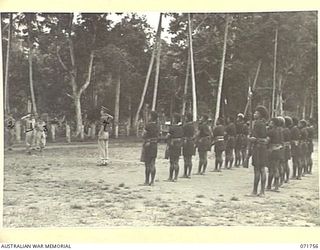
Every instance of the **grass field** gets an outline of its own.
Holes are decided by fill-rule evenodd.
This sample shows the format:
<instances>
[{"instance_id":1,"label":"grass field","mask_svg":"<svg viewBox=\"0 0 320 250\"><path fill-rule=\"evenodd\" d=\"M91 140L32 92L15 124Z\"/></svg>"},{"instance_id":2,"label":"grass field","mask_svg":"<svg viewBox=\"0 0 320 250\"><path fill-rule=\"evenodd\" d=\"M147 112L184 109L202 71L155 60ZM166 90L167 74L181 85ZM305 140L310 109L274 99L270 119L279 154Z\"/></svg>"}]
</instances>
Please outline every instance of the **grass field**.
<instances>
[{"instance_id":1,"label":"grass field","mask_svg":"<svg viewBox=\"0 0 320 250\"><path fill-rule=\"evenodd\" d=\"M96 166L98 156L96 144L76 144L72 145L52 144L48 146L42 155L37 152L30 156L25 154L21 147L5 153L4 176L4 227L95 227L118 226L196 226L206 225L215 226L241 225L250 226L320 226L319 207L319 180L317 154L318 145L315 145L313 174L305 176L301 181L293 180L281 188L280 193L268 192L264 198L245 196L252 191L253 169L237 168L230 170L224 170L220 173L212 172L214 160L213 153L209 155L208 173L204 176L192 175L192 179L179 179L177 183L166 182L168 175L169 162L163 158L165 145L160 145L156 164L157 170L155 186L147 187L141 185L144 181L144 165L139 162L141 146L140 142L126 142L119 140L110 142L111 165L104 167ZM198 157L195 157L193 173L197 171ZM180 159L180 171L182 176L183 163Z\"/></svg>"}]
</instances>

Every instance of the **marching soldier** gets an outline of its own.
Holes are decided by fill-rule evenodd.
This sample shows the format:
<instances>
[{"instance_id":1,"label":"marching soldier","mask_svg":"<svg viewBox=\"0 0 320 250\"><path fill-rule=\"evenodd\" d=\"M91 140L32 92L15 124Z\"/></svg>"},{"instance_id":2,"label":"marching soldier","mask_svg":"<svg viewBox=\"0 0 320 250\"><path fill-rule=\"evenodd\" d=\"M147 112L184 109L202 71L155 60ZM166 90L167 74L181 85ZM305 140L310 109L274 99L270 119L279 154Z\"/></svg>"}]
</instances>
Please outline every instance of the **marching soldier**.
<instances>
[{"instance_id":1,"label":"marching soldier","mask_svg":"<svg viewBox=\"0 0 320 250\"><path fill-rule=\"evenodd\" d=\"M24 120L26 124L25 129L25 134L26 150L27 154L31 155L31 148L33 145L35 133L34 134L35 124L36 123L35 116L32 114L30 113L20 119L23 120Z\"/></svg>"},{"instance_id":2,"label":"marching soldier","mask_svg":"<svg viewBox=\"0 0 320 250\"><path fill-rule=\"evenodd\" d=\"M100 157L101 162L97 165L100 166L107 166L109 158L108 155L108 150L109 134L111 130L112 125L111 120L112 122L113 117L107 113L108 110L104 107L102 105L100 113L100 129L98 133L98 145Z\"/></svg>"},{"instance_id":3,"label":"marching soldier","mask_svg":"<svg viewBox=\"0 0 320 250\"><path fill-rule=\"evenodd\" d=\"M252 152L252 164L254 167L254 180L253 191L251 195L256 196L258 195L258 186L261 178L261 188L259 196L264 196L264 193L266 181L266 175L265 168L267 164L267 146L268 142L266 125L266 121L268 118L268 113L267 109L263 106L257 106L254 113L254 119L255 119L253 127L252 136L249 138L251 143L253 143Z\"/></svg>"},{"instance_id":4,"label":"marching soldier","mask_svg":"<svg viewBox=\"0 0 320 250\"><path fill-rule=\"evenodd\" d=\"M314 131L313 120L311 119L310 118L309 123L307 128L308 132L308 145L307 162L307 172L308 174L312 174L312 169L313 163L312 159L313 147L313 143Z\"/></svg>"},{"instance_id":5,"label":"marching soldier","mask_svg":"<svg viewBox=\"0 0 320 250\"><path fill-rule=\"evenodd\" d=\"M145 126L145 130L143 136L144 140L143 149L143 157L142 161L146 162L145 163L145 181L144 185L150 185L150 186L154 185L154 181L156 173L155 160L156 162L157 152L157 148L159 132L158 122L157 124L158 117L157 113L151 110L150 115L150 122Z\"/></svg>"},{"instance_id":6,"label":"marching soldier","mask_svg":"<svg viewBox=\"0 0 320 250\"><path fill-rule=\"evenodd\" d=\"M285 118L285 127L283 131L284 155L284 182L287 183L289 182L290 174L289 160L291 159L291 133L290 129L292 125L292 121L291 117L287 116Z\"/></svg>"},{"instance_id":7,"label":"marching soldier","mask_svg":"<svg viewBox=\"0 0 320 250\"><path fill-rule=\"evenodd\" d=\"M186 116L186 122L183 127L183 146L184 166L184 173L183 178L191 178L192 164L192 156L195 155L195 149L194 138L195 130L194 125L192 121L192 115L193 114L189 113Z\"/></svg>"},{"instance_id":8,"label":"marching soldier","mask_svg":"<svg viewBox=\"0 0 320 250\"><path fill-rule=\"evenodd\" d=\"M228 118L227 121L228 123L225 129L226 134L225 137L226 144L225 153L225 168L227 169L231 169L233 164L234 158L233 154L235 146L236 127L234 123L232 118Z\"/></svg>"},{"instance_id":9,"label":"marching soldier","mask_svg":"<svg viewBox=\"0 0 320 250\"><path fill-rule=\"evenodd\" d=\"M168 149L170 163L169 176L168 181L171 181L176 182L178 178L179 168L179 160L181 153L182 142L183 132L182 126L178 123L180 123L180 116L179 114L175 114L173 118L173 124L170 126L169 131L168 138L167 136L169 148Z\"/></svg>"},{"instance_id":10,"label":"marching soldier","mask_svg":"<svg viewBox=\"0 0 320 250\"><path fill-rule=\"evenodd\" d=\"M213 130L213 141L215 156L215 167L214 171L221 172L221 168L223 163L222 154L225 149L225 140L224 142L225 130L223 124L223 120L220 116L217 120L217 125Z\"/></svg>"},{"instance_id":11,"label":"marching soldier","mask_svg":"<svg viewBox=\"0 0 320 250\"><path fill-rule=\"evenodd\" d=\"M307 162L308 144L308 134L307 123L304 119L299 121L299 127L301 132L300 143L301 153L299 169L298 174L298 179L300 180L302 175L303 177L306 172L307 174Z\"/></svg>"},{"instance_id":12,"label":"marching soldier","mask_svg":"<svg viewBox=\"0 0 320 250\"><path fill-rule=\"evenodd\" d=\"M5 135L4 133L5 139L5 148L7 148L10 152L12 149L14 139L15 131L14 132L15 126L15 119L11 116L13 115L9 114L5 116L5 125L4 130L5 128Z\"/></svg>"},{"instance_id":13,"label":"marching soldier","mask_svg":"<svg viewBox=\"0 0 320 250\"><path fill-rule=\"evenodd\" d=\"M203 115L200 120L199 129L199 131L197 137L197 145L199 156L199 160L198 173L196 174L204 175L206 170L207 164L207 152L211 150L211 130L208 124L208 117L207 115Z\"/></svg>"},{"instance_id":14,"label":"marching soldier","mask_svg":"<svg viewBox=\"0 0 320 250\"><path fill-rule=\"evenodd\" d=\"M301 154L300 141L301 133L299 128L298 127L298 119L294 117L292 119L292 126L290 130L291 134L291 146L292 164L293 168L292 179L294 179L298 178L297 171L299 170L301 162L300 164L300 160Z\"/></svg>"}]
</instances>

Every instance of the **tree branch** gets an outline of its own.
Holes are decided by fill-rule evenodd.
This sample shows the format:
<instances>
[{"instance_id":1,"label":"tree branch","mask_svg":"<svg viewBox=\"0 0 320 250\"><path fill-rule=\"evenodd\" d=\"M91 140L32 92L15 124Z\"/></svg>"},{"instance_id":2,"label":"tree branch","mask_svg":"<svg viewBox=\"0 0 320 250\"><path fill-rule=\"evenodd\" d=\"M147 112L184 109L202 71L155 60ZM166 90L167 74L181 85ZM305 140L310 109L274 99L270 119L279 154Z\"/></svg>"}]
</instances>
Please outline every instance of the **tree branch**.
<instances>
[{"instance_id":1,"label":"tree branch","mask_svg":"<svg viewBox=\"0 0 320 250\"><path fill-rule=\"evenodd\" d=\"M67 93L65 94L72 99L74 99L73 96Z\"/></svg>"},{"instance_id":2,"label":"tree branch","mask_svg":"<svg viewBox=\"0 0 320 250\"><path fill-rule=\"evenodd\" d=\"M90 59L88 69L88 74L87 78L85 82L82 86L79 91L80 95L81 95L84 90L89 86L91 80L92 70L93 63L94 57L94 51L91 51L90 55Z\"/></svg>"},{"instance_id":3,"label":"tree branch","mask_svg":"<svg viewBox=\"0 0 320 250\"><path fill-rule=\"evenodd\" d=\"M57 51L56 51L58 59L60 63L64 70L68 72L69 73L71 73L69 69L67 67L62 60L62 59L59 52L60 51L60 47L57 47Z\"/></svg>"},{"instance_id":4,"label":"tree branch","mask_svg":"<svg viewBox=\"0 0 320 250\"><path fill-rule=\"evenodd\" d=\"M97 28L97 27L95 24L93 28L94 30L92 42L92 46L90 55L90 59L88 69L88 75L86 81L82 86L79 91L80 95L81 95L84 90L88 87L91 81L92 69L94 57L94 46L96 42Z\"/></svg>"}]
</instances>

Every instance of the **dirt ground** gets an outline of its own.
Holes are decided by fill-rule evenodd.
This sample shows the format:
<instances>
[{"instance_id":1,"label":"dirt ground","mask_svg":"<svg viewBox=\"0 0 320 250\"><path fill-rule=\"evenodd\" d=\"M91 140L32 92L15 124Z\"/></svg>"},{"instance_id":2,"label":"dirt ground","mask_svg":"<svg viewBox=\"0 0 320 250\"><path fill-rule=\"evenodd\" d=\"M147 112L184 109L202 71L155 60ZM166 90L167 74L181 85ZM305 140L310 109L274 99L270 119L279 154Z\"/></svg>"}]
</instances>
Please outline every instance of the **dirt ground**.
<instances>
[{"instance_id":1,"label":"dirt ground","mask_svg":"<svg viewBox=\"0 0 320 250\"><path fill-rule=\"evenodd\" d=\"M141 185L144 181L144 165L139 162L141 143L119 140L110 142L110 152L111 164L106 167L96 166L98 157L97 146L93 144L64 145L56 144L49 145L42 156L35 152L33 156L27 156L21 148L5 153L4 176L4 196L3 227L95 227L118 226L229 226L320 226L319 207L319 174L317 154L317 143L315 145L313 174L305 176L302 181L292 180L281 188L280 193L268 192L264 198L245 196L252 191L253 169L237 168L230 170L224 170L220 173L212 172L214 160L213 153L209 155L208 173L204 176L192 175L191 179L180 179L175 183L164 181L168 178L169 162L163 158L165 145L160 145L156 164L157 170L155 186L147 187ZM197 171L198 157L195 157L193 173ZM182 175L183 163L180 159L180 171Z\"/></svg>"}]
</instances>

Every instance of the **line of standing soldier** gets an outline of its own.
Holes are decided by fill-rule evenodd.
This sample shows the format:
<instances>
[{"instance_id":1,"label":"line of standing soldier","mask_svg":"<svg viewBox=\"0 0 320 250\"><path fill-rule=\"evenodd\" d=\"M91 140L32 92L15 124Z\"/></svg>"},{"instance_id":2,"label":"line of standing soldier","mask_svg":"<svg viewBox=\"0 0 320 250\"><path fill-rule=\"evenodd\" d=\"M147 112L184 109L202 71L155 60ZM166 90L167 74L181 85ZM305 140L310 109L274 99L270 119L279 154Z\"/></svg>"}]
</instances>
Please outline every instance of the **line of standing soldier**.
<instances>
[{"instance_id":1,"label":"line of standing soldier","mask_svg":"<svg viewBox=\"0 0 320 250\"><path fill-rule=\"evenodd\" d=\"M255 110L254 115L254 119L252 131L250 131L242 113L238 114L235 123L232 118L228 118L225 126L223 118L218 118L216 126L212 129L210 121L207 115L203 115L199 122L197 131L191 115L187 113L185 123L182 125L178 114L174 115L172 124L169 129L167 139L167 146L165 156L170 161L169 176L168 181L177 182L179 173L179 161L181 154L184 159L184 169L182 178L191 178L192 166L192 158L195 154L197 149L199 156L199 162L197 174L204 175L206 171L208 153L214 145L215 159L215 166L213 171L220 172L223 164L223 152L225 152L225 169L231 169L234 165L238 168L241 164L247 168L248 159L252 156L252 164L254 167L254 184L252 195L258 195L258 186L261 180L261 189L259 195L263 197L266 185L270 191L273 183L274 191L279 191L279 187L284 183L289 181L290 172L289 161L292 157L292 178L299 179L306 174L311 174L312 170L313 135L314 131L313 125L310 121L309 126L305 120L298 121L296 118L286 117L281 117L273 118L268 121L268 110L263 106L258 106ZM151 117L150 122L146 125L144 135L143 153L141 157L141 161L145 162L145 185L153 185L155 177L156 171L155 163L157 155L158 141L160 130L157 121L157 112L151 112ZM265 169L268 168L268 179Z\"/></svg>"},{"instance_id":2,"label":"line of standing soldier","mask_svg":"<svg viewBox=\"0 0 320 250\"><path fill-rule=\"evenodd\" d=\"M268 122L268 110L263 106L259 106L255 109L254 116L254 121L252 133L249 138L251 146L250 154L252 155L252 164L254 167L254 183L252 195L264 196L265 189L279 192L279 187L288 182L290 178L290 171L289 160L292 159L292 179L296 179L300 180L303 175L312 173L312 164L313 142L314 128L312 122L307 123L307 121L289 117L273 117ZM258 195L258 185L261 180L261 188ZM266 178L266 166L268 169L268 178Z\"/></svg>"}]
</instances>

